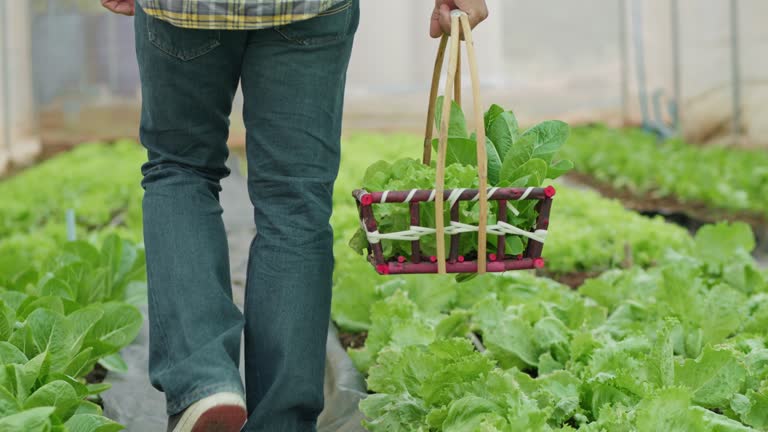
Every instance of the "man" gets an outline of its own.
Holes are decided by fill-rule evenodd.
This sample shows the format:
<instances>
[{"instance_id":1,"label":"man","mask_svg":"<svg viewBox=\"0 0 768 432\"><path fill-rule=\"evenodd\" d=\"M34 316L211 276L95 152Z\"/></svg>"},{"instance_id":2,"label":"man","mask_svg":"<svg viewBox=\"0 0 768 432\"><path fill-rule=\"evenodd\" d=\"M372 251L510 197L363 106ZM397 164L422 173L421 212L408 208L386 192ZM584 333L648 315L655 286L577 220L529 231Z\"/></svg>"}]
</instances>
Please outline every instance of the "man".
<instances>
[{"instance_id":1,"label":"man","mask_svg":"<svg viewBox=\"0 0 768 432\"><path fill-rule=\"evenodd\" d=\"M148 161L142 168L144 226L149 292L150 344L150 380L166 397L170 431L233 432L243 430L275 432L313 431L323 404L323 374L333 268L331 214L333 185L339 166L341 122L346 72L359 16L359 0L138 0L101 0L105 7L117 13L135 16L135 40L142 85L141 143L148 149ZM227 243L219 202L220 180L230 174L226 166L229 117L238 83L243 87L249 190L258 232L251 244L244 316L232 302ZM473 26L487 18L486 0L436 0L430 30L432 38L450 30L450 9L459 8L467 12ZM245 390L238 371L241 332L245 329Z\"/></svg>"}]
</instances>

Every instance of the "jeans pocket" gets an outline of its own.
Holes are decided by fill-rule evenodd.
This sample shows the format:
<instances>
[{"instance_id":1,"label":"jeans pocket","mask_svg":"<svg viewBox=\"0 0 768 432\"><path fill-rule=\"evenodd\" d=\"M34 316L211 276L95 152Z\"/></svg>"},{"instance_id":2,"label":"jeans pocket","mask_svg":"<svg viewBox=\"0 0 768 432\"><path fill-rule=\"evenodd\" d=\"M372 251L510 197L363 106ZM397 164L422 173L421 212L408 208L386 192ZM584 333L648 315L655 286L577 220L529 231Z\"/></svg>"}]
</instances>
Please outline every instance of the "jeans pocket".
<instances>
[{"instance_id":1,"label":"jeans pocket","mask_svg":"<svg viewBox=\"0 0 768 432\"><path fill-rule=\"evenodd\" d=\"M356 32L359 22L359 0L345 0L331 8L310 19L280 26L273 28L285 39L299 45L320 45L333 42L347 38Z\"/></svg>"},{"instance_id":2,"label":"jeans pocket","mask_svg":"<svg viewBox=\"0 0 768 432\"><path fill-rule=\"evenodd\" d=\"M217 30L212 30L192 29L177 27L169 23L158 18L147 16L147 27L148 39L155 47L169 55L183 61L187 61L192 60L208 53L217 47L221 44L221 31Z\"/></svg>"}]
</instances>

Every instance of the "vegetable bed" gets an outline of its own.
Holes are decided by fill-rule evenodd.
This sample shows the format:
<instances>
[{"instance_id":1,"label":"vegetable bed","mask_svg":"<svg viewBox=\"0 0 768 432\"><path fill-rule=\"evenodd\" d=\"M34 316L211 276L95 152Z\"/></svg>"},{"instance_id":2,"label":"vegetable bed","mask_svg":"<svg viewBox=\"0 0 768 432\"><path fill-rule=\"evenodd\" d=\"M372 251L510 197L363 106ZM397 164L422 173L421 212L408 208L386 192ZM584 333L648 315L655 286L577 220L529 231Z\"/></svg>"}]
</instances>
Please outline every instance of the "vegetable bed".
<instances>
[{"instance_id":1,"label":"vegetable bed","mask_svg":"<svg viewBox=\"0 0 768 432\"><path fill-rule=\"evenodd\" d=\"M108 385L87 383L86 378L97 363L108 370L121 371L126 367L118 353L136 337L143 321L141 314L135 305L143 301L146 294L143 252L134 245L111 235L99 249L86 242L60 244L60 252L43 266L9 267L5 257L0 257L0 357L4 373L0 375L0 397L3 401L0 411L0 430L48 431L50 427L65 425L71 431L105 431L120 430L120 426L101 416L98 394L108 389Z\"/></svg>"},{"instance_id":2,"label":"vegetable bed","mask_svg":"<svg viewBox=\"0 0 768 432\"><path fill-rule=\"evenodd\" d=\"M0 183L0 199L4 204L0 211L0 400L0 430L34 432L55 431L100 432L118 431L123 427L103 416L99 395L110 386L99 382L106 371L123 371L127 367L118 352L134 340L144 320L137 306L146 299L144 249L133 240L141 238L139 164L144 156L140 146L124 141L114 145L86 145L30 168ZM74 208L77 218L76 234L84 241L66 242L65 212Z\"/></svg>"},{"instance_id":3,"label":"vegetable bed","mask_svg":"<svg viewBox=\"0 0 768 432\"><path fill-rule=\"evenodd\" d=\"M667 248L685 252L690 250L694 244L687 230L666 222L660 217L649 218L625 209L620 201L604 198L594 191L558 184L558 200L554 209L548 242L545 249L547 258L546 274L563 277L573 274L598 273L615 268L633 266L649 267L656 264L663 256Z\"/></svg>"},{"instance_id":4,"label":"vegetable bed","mask_svg":"<svg viewBox=\"0 0 768 432\"><path fill-rule=\"evenodd\" d=\"M621 202L604 198L597 193L557 183L558 194L545 253L551 276L603 275L586 281L577 292L552 280L525 274L485 275L464 283L436 276L372 278L373 272L364 260L339 259L334 279L333 318L346 333L342 336L357 367L368 375L369 398L360 405L368 418L365 426L372 431L569 431L746 431L768 429L768 350L765 345L768 326L768 282L749 254L755 245L750 228L742 224L706 226L693 239L684 228L626 210ZM389 137L354 135L347 138L338 187L345 193L368 161L379 159L393 160L418 144L418 137ZM335 206L337 256L351 253L343 240L357 229L355 208L342 201ZM402 140L400 153L391 144ZM365 146L366 153L348 150ZM380 155L370 154L374 149L384 149ZM563 156L576 159L567 150Z\"/></svg>"},{"instance_id":5,"label":"vegetable bed","mask_svg":"<svg viewBox=\"0 0 768 432\"><path fill-rule=\"evenodd\" d=\"M50 224L64 224L66 210L72 209L76 212L79 228L84 231L101 229L115 223L124 222L140 230L141 188L139 184L141 177L139 168L146 156L142 148L132 141L121 141L110 145L94 143L81 145L71 151L62 154L0 182L0 202L4 203L0 211L0 238L39 229Z\"/></svg>"},{"instance_id":6,"label":"vegetable bed","mask_svg":"<svg viewBox=\"0 0 768 432\"><path fill-rule=\"evenodd\" d=\"M0 382L0 389L8 403L0 414L0 431L6 422L14 430L43 431L55 426L62 430L95 431L117 430L121 427L101 416L98 394L107 387L87 384L86 377L97 363L114 372L126 367L116 353L134 339L142 318L134 306L144 301L145 289L141 235L139 165L145 154L135 143L123 142L113 145L87 145L61 155L0 183L0 199L11 204L0 209L0 308L7 332L0 331L0 348L6 379ZM378 279L372 269L345 244L359 226L355 208L348 194L363 175L362 169L375 160L400 158L405 150L420 147L420 137L355 134L344 139L344 159L337 187L334 218L339 266L335 274L334 320L351 333L351 345L366 345L352 357L365 369L384 364L379 354L395 347L381 335L382 317L422 319L427 324L413 335L433 349L435 343L458 343L450 336L458 336L469 356L474 348L464 340L462 330L479 318L472 311L482 295L511 290L508 286L543 286L541 294L565 303L581 298L551 281L527 276L484 277L459 285L451 279L436 277ZM559 275L586 272L600 272L624 265L629 249L635 266L650 266L662 258L666 245L687 253L694 243L686 231L662 221L643 218L592 192L557 184L558 196L550 240L545 248L549 269ZM72 208L76 210L78 242L66 242L65 211ZM492 346L480 330L476 330L476 343ZM18 370L29 374L26 382L10 379ZM437 328L435 318L445 314L454 317ZM458 326L453 332L441 334L452 321ZM405 309L389 313L400 302ZM498 362L486 353L483 361ZM500 297L506 307L513 299ZM395 340L408 340L409 336L394 336ZM437 331L441 336L422 338ZM368 330L368 340L359 332Z\"/></svg>"},{"instance_id":7,"label":"vegetable bed","mask_svg":"<svg viewBox=\"0 0 768 432\"><path fill-rule=\"evenodd\" d=\"M644 267L656 264L668 247L687 252L694 244L689 234L682 228L665 222L660 218L647 218L623 208L620 202L604 198L590 190L573 188L562 183L556 183L558 194L554 206L549 238L544 249L547 262L547 274L577 287L587 276L594 276L610 269L622 267L628 263ZM342 330L353 333L367 330L370 325L369 309L372 303L380 300L389 285L406 284L416 291L416 287L443 283L443 279L426 276L392 276L388 279L380 278L346 243L360 228L356 206L348 194L363 178L366 167L376 160L396 160L420 147L422 138L412 135L354 133L346 136L343 142L341 170L335 187L334 210L332 221L335 231L336 270L334 275L333 318Z\"/></svg>"},{"instance_id":8,"label":"vegetable bed","mask_svg":"<svg viewBox=\"0 0 768 432\"><path fill-rule=\"evenodd\" d=\"M768 221L768 201L764 198L768 192L768 156L765 152L734 149L716 146L704 147L687 144L678 139L659 143L653 135L634 129L619 130L598 125L574 128L568 146L563 148L563 155L575 161L577 173L571 175L574 179L598 189L603 195L618 198L628 207L639 211L663 214L687 214L696 225L724 220L743 221L753 226L759 236L763 237Z\"/></svg>"},{"instance_id":9,"label":"vegetable bed","mask_svg":"<svg viewBox=\"0 0 768 432\"><path fill-rule=\"evenodd\" d=\"M364 348L349 351L358 368L368 373L368 388L375 393L362 402L368 430L375 431L747 431L768 429L768 281L749 256L754 243L749 228L744 224L708 226L698 233L692 253L669 252L655 269L614 270L585 283L577 293L550 280L522 274L482 277L458 286L443 278L442 283L411 285L391 283L381 287L385 298L371 306L371 325Z\"/></svg>"}]
</instances>

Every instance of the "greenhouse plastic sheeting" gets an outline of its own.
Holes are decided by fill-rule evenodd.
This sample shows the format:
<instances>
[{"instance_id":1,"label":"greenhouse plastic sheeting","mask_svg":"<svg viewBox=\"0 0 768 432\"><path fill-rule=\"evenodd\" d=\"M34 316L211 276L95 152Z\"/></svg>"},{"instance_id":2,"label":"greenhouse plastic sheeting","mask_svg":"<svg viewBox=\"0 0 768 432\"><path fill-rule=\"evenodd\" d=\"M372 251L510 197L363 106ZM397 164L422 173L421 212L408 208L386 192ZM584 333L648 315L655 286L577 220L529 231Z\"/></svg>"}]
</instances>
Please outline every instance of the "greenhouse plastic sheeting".
<instances>
[{"instance_id":1,"label":"greenhouse plastic sheeting","mask_svg":"<svg viewBox=\"0 0 768 432\"><path fill-rule=\"evenodd\" d=\"M112 388L102 395L105 407L104 415L126 426L128 432L165 431L167 423L164 395L153 388L149 382L147 369L148 353L148 323L145 321L142 331L135 343L123 350L122 354L130 368L126 374L110 373L105 381L112 384ZM318 432L365 432L361 424L363 416L358 407L358 403L366 395L364 381L339 343L335 327L331 325L328 335L325 382L325 408L318 419Z\"/></svg>"},{"instance_id":2,"label":"greenhouse plastic sheeting","mask_svg":"<svg viewBox=\"0 0 768 432\"><path fill-rule=\"evenodd\" d=\"M367 395L364 380L339 342L335 326L331 325L329 330L326 357L325 391L326 401L325 408L318 421L319 432L356 432L366 430L360 425L364 415L358 410L358 403Z\"/></svg>"},{"instance_id":3,"label":"greenhouse plastic sheeting","mask_svg":"<svg viewBox=\"0 0 768 432\"><path fill-rule=\"evenodd\" d=\"M477 30L476 40L484 100L514 108L523 124L550 118L578 121L640 120L640 95L659 96L662 118L671 121L670 102L678 96L683 129L693 141L726 138L733 126L733 88L740 89L740 129L750 142L768 144L768 57L762 55L768 45L768 27L763 24L768 8L766 0L542 0L533 3L519 0L488 0L490 16ZM124 104L138 111L138 70L133 57L132 34L132 19L105 13L97 2L68 0L36 0L28 2L9 2L10 24L24 31L13 31L14 59L24 59L29 73L17 74L11 86L17 93L32 94L33 84L36 107L26 104L23 112L32 109L51 115L45 129L64 121L70 128L92 123L107 106ZM428 37L426 22L432 7L428 1L392 0L388 2L371 2L364 6L349 71L346 110L350 124L421 128L437 41ZM393 28L391 38L378 37L384 21ZM680 85L676 90L674 64L679 64ZM641 80L638 66L639 52L645 65ZM732 61L736 50L739 54L737 74ZM242 129L241 118L235 114L233 121ZM734 75L739 75L739 84L734 87ZM675 56L675 39L680 53Z\"/></svg>"}]
</instances>

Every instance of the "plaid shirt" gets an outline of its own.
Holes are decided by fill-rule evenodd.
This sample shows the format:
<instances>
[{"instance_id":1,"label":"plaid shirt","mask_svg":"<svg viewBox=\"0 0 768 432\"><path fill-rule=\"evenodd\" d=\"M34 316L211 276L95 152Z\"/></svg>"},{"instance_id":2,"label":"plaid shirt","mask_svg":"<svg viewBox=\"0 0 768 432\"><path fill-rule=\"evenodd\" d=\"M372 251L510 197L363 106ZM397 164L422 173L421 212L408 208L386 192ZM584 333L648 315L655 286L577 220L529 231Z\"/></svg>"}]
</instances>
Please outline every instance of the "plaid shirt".
<instances>
[{"instance_id":1,"label":"plaid shirt","mask_svg":"<svg viewBox=\"0 0 768 432\"><path fill-rule=\"evenodd\" d=\"M248 30L268 28L287 24L311 18L330 9L345 0L139 0L142 7L147 14L163 20L179 27L201 29L236 30Z\"/></svg>"}]
</instances>

